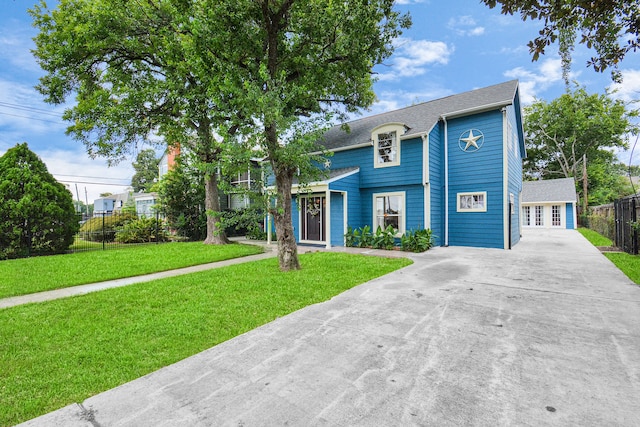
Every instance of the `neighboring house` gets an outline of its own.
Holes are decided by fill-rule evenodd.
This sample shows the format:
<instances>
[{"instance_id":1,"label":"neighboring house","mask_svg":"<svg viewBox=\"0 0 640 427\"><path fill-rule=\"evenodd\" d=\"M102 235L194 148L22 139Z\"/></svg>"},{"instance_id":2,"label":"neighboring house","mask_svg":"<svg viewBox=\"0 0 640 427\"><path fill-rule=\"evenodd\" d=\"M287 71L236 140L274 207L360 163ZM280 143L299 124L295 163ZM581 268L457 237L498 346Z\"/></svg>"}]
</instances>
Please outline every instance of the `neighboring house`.
<instances>
[{"instance_id":1,"label":"neighboring house","mask_svg":"<svg viewBox=\"0 0 640 427\"><path fill-rule=\"evenodd\" d=\"M159 179L175 167L177 159L180 155L181 149L179 144L177 144L167 148L165 151L158 164L159 174Z\"/></svg>"},{"instance_id":2,"label":"neighboring house","mask_svg":"<svg viewBox=\"0 0 640 427\"><path fill-rule=\"evenodd\" d=\"M93 211L94 216L98 216L104 214L110 214L113 212L114 208L115 199L108 197L103 197L94 200L94 213Z\"/></svg>"},{"instance_id":3,"label":"neighboring house","mask_svg":"<svg viewBox=\"0 0 640 427\"><path fill-rule=\"evenodd\" d=\"M154 214L151 210L151 207L158 203L156 193L142 193L124 192L100 198L94 200L94 216L98 216L103 214L112 215L110 214L121 212L128 203L132 202L139 216L140 215L150 216Z\"/></svg>"},{"instance_id":4,"label":"neighboring house","mask_svg":"<svg viewBox=\"0 0 640 427\"><path fill-rule=\"evenodd\" d=\"M523 182L522 201L522 227L559 228L573 229L577 228L577 197L574 178L559 179Z\"/></svg>"},{"instance_id":5,"label":"neighboring house","mask_svg":"<svg viewBox=\"0 0 640 427\"><path fill-rule=\"evenodd\" d=\"M525 151L518 83L515 80L348 122L349 132L337 125L326 133L322 145L335 154L319 167L327 168L328 177L323 181L311 183L304 191L294 186L293 224L298 242L342 246L348 225L355 229L368 225L374 229L392 225L400 235L409 230L432 228L437 245L469 246L508 249L520 240L520 195L522 188L522 161Z\"/></svg>"},{"instance_id":6,"label":"neighboring house","mask_svg":"<svg viewBox=\"0 0 640 427\"><path fill-rule=\"evenodd\" d=\"M150 193L139 193L134 195L133 198L135 205L136 212L139 217L154 217L156 214L155 206L159 203L158 194L154 192Z\"/></svg>"},{"instance_id":7,"label":"neighboring house","mask_svg":"<svg viewBox=\"0 0 640 427\"><path fill-rule=\"evenodd\" d=\"M235 192L232 190L225 193L220 189L219 194L221 210L235 210L248 208L251 204L250 197L242 191ZM256 187L256 182L258 182L261 174L259 159L251 159L251 165L246 172L238 174L231 179L231 186L244 189ZM167 149L159 161L159 176L160 178L174 168L178 159L181 154L181 146L177 144Z\"/></svg>"}]
</instances>

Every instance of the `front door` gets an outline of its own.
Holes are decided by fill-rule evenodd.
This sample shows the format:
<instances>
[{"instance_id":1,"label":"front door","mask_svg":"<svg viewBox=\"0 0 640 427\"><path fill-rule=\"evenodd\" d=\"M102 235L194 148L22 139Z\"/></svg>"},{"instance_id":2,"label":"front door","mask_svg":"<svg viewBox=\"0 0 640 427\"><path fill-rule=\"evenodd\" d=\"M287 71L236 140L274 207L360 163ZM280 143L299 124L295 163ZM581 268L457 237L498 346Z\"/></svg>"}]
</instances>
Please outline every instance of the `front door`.
<instances>
[{"instance_id":1,"label":"front door","mask_svg":"<svg viewBox=\"0 0 640 427\"><path fill-rule=\"evenodd\" d=\"M302 225L301 223L302 236L301 240L312 241L325 241L325 215L326 201L324 196L309 196L307 197L301 198L302 206Z\"/></svg>"}]
</instances>

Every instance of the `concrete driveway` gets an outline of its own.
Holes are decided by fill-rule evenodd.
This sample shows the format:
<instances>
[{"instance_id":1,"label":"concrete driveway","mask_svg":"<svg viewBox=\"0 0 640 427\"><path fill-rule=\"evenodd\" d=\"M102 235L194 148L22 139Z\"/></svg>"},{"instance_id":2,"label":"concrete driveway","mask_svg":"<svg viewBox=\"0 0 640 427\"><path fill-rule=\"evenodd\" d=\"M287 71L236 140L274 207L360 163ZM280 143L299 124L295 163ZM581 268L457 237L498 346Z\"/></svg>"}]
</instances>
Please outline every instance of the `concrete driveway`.
<instances>
[{"instance_id":1,"label":"concrete driveway","mask_svg":"<svg viewBox=\"0 0 640 427\"><path fill-rule=\"evenodd\" d=\"M415 265L352 289L323 304L311 306L147 376L24 424L28 426L261 426L284 425L370 426L551 425L594 426L640 426L640 287L635 285L574 230L526 230L523 240L510 251L454 247L436 249L414 257Z\"/></svg>"}]
</instances>

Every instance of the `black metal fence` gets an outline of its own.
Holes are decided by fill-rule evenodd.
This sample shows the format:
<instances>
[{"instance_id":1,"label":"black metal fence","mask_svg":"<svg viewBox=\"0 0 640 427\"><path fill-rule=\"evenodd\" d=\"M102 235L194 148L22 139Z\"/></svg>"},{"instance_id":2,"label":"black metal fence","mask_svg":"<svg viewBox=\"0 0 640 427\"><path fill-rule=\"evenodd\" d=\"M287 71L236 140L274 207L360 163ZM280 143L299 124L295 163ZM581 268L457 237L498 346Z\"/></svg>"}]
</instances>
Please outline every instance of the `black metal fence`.
<instances>
[{"instance_id":1,"label":"black metal fence","mask_svg":"<svg viewBox=\"0 0 640 427\"><path fill-rule=\"evenodd\" d=\"M634 255L638 255L639 247L638 233L640 226L637 219L640 217L640 205L638 196L632 196L614 201L615 223L615 246L628 253Z\"/></svg>"},{"instance_id":2,"label":"black metal fence","mask_svg":"<svg viewBox=\"0 0 640 427\"><path fill-rule=\"evenodd\" d=\"M125 246L147 244L157 244L169 241L172 235L164 220L164 216L159 212L148 212L115 211L95 213L90 218L79 214L80 229L75 237L73 245L69 248L70 252L113 249Z\"/></svg>"}]
</instances>

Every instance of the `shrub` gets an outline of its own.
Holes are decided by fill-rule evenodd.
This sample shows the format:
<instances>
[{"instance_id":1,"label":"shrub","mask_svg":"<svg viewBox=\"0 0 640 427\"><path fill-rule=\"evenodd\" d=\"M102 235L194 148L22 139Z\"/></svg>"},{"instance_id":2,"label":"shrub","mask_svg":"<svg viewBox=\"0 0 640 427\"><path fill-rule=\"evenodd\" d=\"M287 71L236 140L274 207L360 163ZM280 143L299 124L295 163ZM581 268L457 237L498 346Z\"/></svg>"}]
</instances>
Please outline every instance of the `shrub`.
<instances>
[{"instance_id":1,"label":"shrub","mask_svg":"<svg viewBox=\"0 0 640 427\"><path fill-rule=\"evenodd\" d=\"M407 232L401 237L400 241L402 250L406 251L417 252L423 252L433 247L433 237L432 230L428 229L420 229L415 231L411 230Z\"/></svg>"},{"instance_id":2,"label":"shrub","mask_svg":"<svg viewBox=\"0 0 640 427\"><path fill-rule=\"evenodd\" d=\"M164 228L164 225L162 221L155 218L142 218L126 222L121 229L117 231L115 239L117 243L137 243L160 242L168 241L168 236Z\"/></svg>"},{"instance_id":3,"label":"shrub","mask_svg":"<svg viewBox=\"0 0 640 427\"><path fill-rule=\"evenodd\" d=\"M136 214L126 213L124 214L116 214L108 216L102 216L94 217L84 223L80 229L80 236L85 240L99 242L111 242L115 241L117 231L123 227L128 222L136 219Z\"/></svg>"},{"instance_id":4,"label":"shrub","mask_svg":"<svg viewBox=\"0 0 640 427\"><path fill-rule=\"evenodd\" d=\"M371 233L371 229L368 225L357 229L348 226L345 235L345 245L348 247L355 247L381 249L390 250L397 246L396 231L391 225L384 229L378 227L375 233ZM402 250L414 252L423 252L433 247L434 242L432 230L428 229L409 230L400 237L399 243Z\"/></svg>"},{"instance_id":5,"label":"shrub","mask_svg":"<svg viewBox=\"0 0 640 427\"><path fill-rule=\"evenodd\" d=\"M72 244L79 226L71 193L50 174L46 166L37 155L30 150L27 144L23 143L9 149L4 155L0 156L0 259L25 257L35 255L44 255L62 253Z\"/></svg>"},{"instance_id":6,"label":"shrub","mask_svg":"<svg viewBox=\"0 0 640 427\"><path fill-rule=\"evenodd\" d=\"M382 229L379 225L376 231L372 238L372 244L371 246L375 249L381 249L390 250L394 248L395 244L395 237L396 231L390 224L386 229Z\"/></svg>"}]
</instances>

